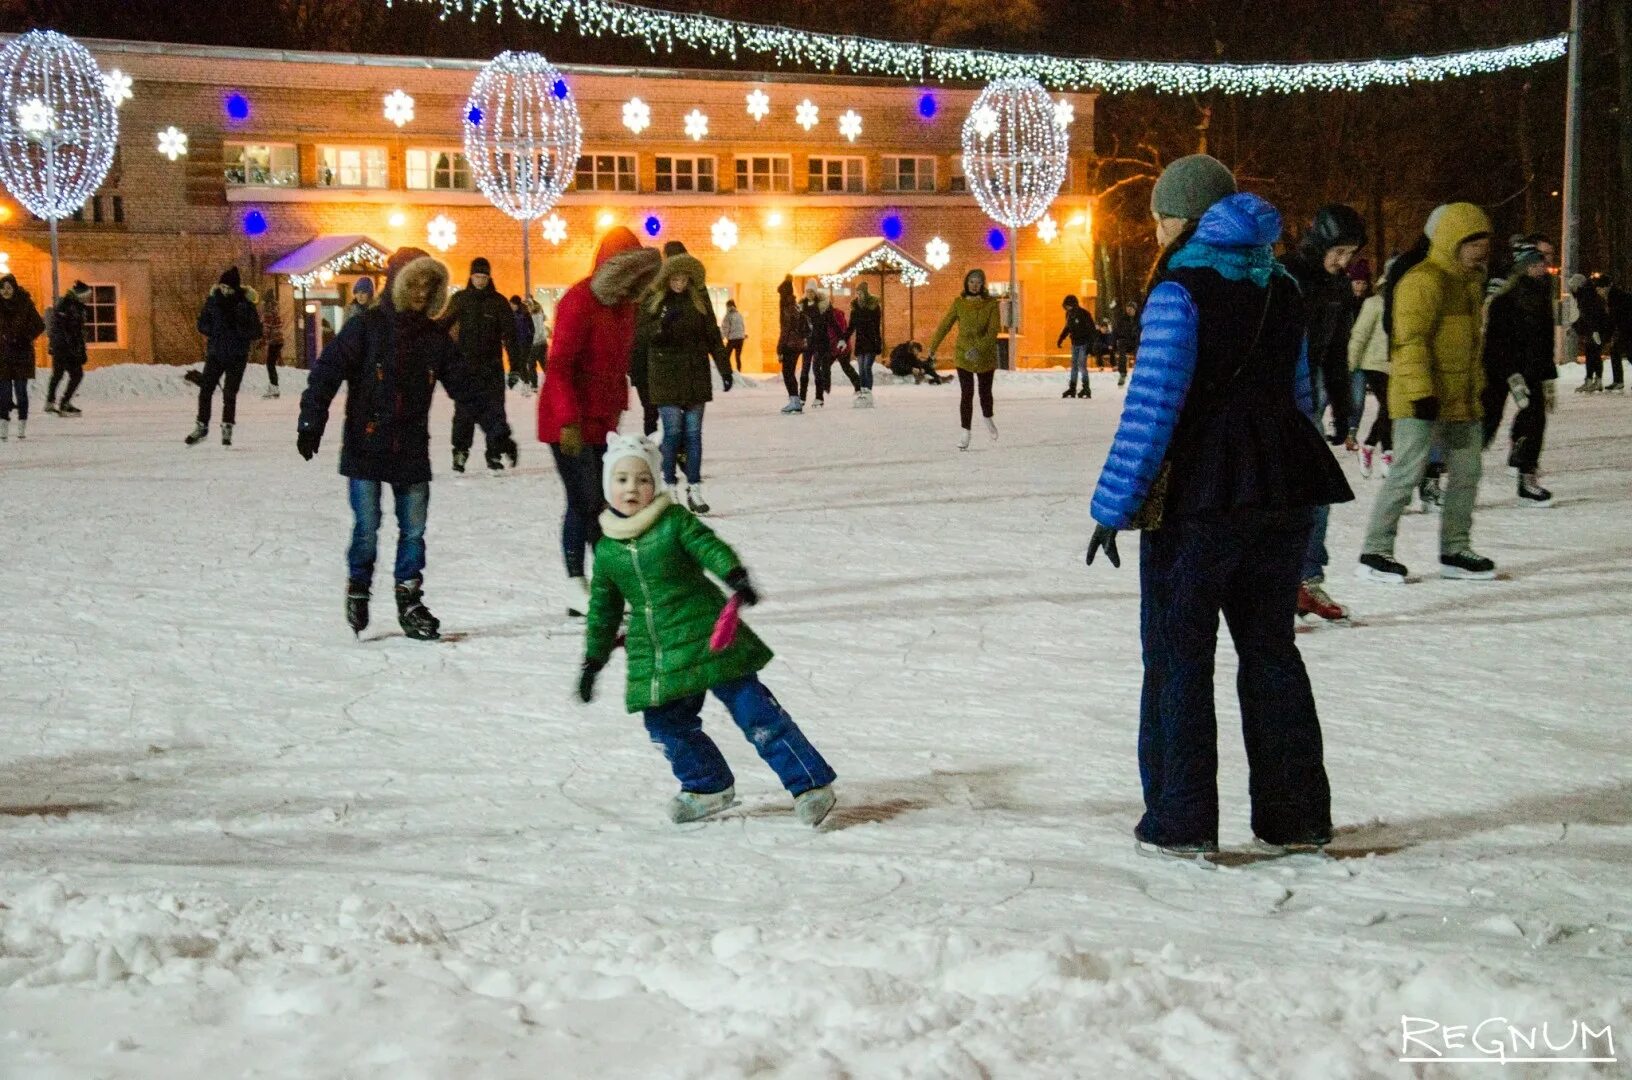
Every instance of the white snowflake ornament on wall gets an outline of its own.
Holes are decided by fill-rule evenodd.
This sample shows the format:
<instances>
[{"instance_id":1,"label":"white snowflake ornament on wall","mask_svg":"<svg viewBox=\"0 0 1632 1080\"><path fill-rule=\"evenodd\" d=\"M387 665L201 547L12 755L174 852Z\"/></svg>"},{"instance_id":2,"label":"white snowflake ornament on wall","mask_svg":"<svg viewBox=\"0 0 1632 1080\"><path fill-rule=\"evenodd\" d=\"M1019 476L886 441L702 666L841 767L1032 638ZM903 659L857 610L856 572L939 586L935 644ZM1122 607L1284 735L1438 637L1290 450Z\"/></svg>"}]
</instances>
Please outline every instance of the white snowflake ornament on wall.
<instances>
[{"instance_id":1,"label":"white snowflake ornament on wall","mask_svg":"<svg viewBox=\"0 0 1632 1080\"><path fill-rule=\"evenodd\" d=\"M1074 105L1067 99L1062 98L1056 101L1054 108L1055 123L1062 127L1067 127L1073 123L1075 118Z\"/></svg>"},{"instance_id":2,"label":"white snowflake ornament on wall","mask_svg":"<svg viewBox=\"0 0 1632 1080\"><path fill-rule=\"evenodd\" d=\"M693 109L684 119L684 131L686 135L695 141L699 141L708 134L708 116L697 109Z\"/></svg>"},{"instance_id":3,"label":"white snowflake ornament on wall","mask_svg":"<svg viewBox=\"0 0 1632 1080\"><path fill-rule=\"evenodd\" d=\"M624 103L622 110L622 121L624 126L634 134L638 135L650 126L651 111L649 105L637 96Z\"/></svg>"},{"instance_id":4,"label":"white snowflake ornament on wall","mask_svg":"<svg viewBox=\"0 0 1632 1080\"><path fill-rule=\"evenodd\" d=\"M457 224L445 215L439 214L427 223L427 244L441 252L446 252L457 244Z\"/></svg>"},{"instance_id":5,"label":"white snowflake ornament on wall","mask_svg":"<svg viewBox=\"0 0 1632 1080\"><path fill-rule=\"evenodd\" d=\"M940 236L935 236L926 244L925 253L925 261L933 270L940 271L950 262L950 247Z\"/></svg>"},{"instance_id":6,"label":"white snowflake ornament on wall","mask_svg":"<svg viewBox=\"0 0 1632 1080\"><path fill-rule=\"evenodd\" d=\"M105 92L110 101L117 107L121 106L124 102L133 99L133 79L118 69L113 69L103 75Z\"/></svg>"},{"instance_id":7,"label":"white snowflake ornament on wall","mask_svg":"<svg viewBox=\"0 0 1632 1080\"><path fill-rule=\"evenodd\" d=\"M567 238L567 222L557 214L552 212L542 223L542 232L544 239L554 246L559 246Z\"/></svg>"},{"instance_id":8,"label":"white snowflake ornament on wall","mask_svg":"<svg viewBox=\"0 0 1632 1080\"><path fill-rule=\"evenodd\" d=\"M838 129L841 135L853 143L862 132L862 117L852 109L841 115L838 122Z\"/></svg>"},{"instance_id":9,"label":"white snowflake ornament on wall","mask_svg":"<svg viewBox=\"0 0 1632 1080\"><path fill-rule=\"evenodd\" d=\"M158 151L174 163L181 156L188 154L188 136L173 125L157 133Z\"/></svg>"},{"instance_id":10,"label":"white snowflake ornament on wall","mask_svg":"<svg viewBox=\"0 0 1632 1080\"><path fill-rule=\"evenodd\" d=\"M762 90L756 88L746 96L747 113L757 122L762 121L770 110L770 97Z\"/></svg>"},{"instance_id":11,"label":"white snowflake ornament on wall","mask_svg":"<svg viewBox=\"0 0 1632 1080\"><path fill-rule=\"evenodd\" d=\"M735 222L728 217L722 216L712 225L711 234L714 245L722 251L728 251L735 247L738 241L738 228Z\"/></svg>"},{"instance_id":12,"label":"white snowflake ornament on wall","mask_svg":"<svg viewBox=\"0 0 1632 1080\"><path fill-rule=\"evenodd\" d=\"M384 98L384 118L399 128L415 119L415 99L398 88Z\"/></svg>"},{"instance_id":13,"label":"white snowflake ornament on wall","mask_svg":"<svg viewBox=\"0 0 1632 1080\"><path fill-rule=\"evenodd\" d=\"M819 108L807 98L796 107L796 122L807 132L813 129L819 121Z\"/></svg>"},{"instance_id":14,"label":"white snowflake ornament on wall","mask_svg":"<svg viewBox=\"0 0 1632 1080\"><path fill-rule=\"evenodd\" d=\"M1051 215L1046 214L1036 223L1038 237L1044 244L1051 244L1058 236L1058 224Z\"/></svg>"}]
</instances>

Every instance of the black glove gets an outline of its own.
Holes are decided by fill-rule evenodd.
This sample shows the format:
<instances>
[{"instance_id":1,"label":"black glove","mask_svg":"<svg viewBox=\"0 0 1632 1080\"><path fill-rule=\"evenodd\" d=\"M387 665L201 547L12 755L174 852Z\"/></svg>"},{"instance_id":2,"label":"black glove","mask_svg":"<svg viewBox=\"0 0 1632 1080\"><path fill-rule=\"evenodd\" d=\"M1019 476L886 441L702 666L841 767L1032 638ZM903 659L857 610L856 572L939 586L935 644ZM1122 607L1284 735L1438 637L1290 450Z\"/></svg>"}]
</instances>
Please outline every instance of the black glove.
<instances>
[{"instance_id":1,"label":"black glove","mask_svg":"<svg viewBox=\"0 0 1632 1080\"><path fill-rule=\"evenodd\" d=\"M598 675L604 666L604 661L589 659L585 659L582 664L580 677L577 691L579 699L586 704L591 702L594 697L594 687Z\"/></svg>"},{"instance_id":2,"label":"black glove","mask_svg":"<svg viewBox=\"0 0 1632 1080\"><path fill-rule=\"evenodd\" d=\"M740 599L743 605L750 607L756 606L759 601L759 595L751 583L746 568L740 566L728 574L725 579L726 583Z\"/></svg>"},{"instance_id":3,"label":"black glove","mask_svg":"<svg viewBox=\"0 0 1632 1080\"><path fill-rule=\"evenodd\" d=\"M302 430L297 433L297 448L303 459L310 461L318 451L321 440L321 433L315 430Z\"/></svg>"},{"instance_id":4,"label":"black glove","mask_svg":"<svg viewBox=\"0 0 1632 1080\"><path fill-rule=\"evenodd\" d=\"M512 469L517 465L518 455L518 447L513 437L508 435L499 438L489 440L487 445L489 456L497 456L507 459L509 465Z\"/></svg>"},{"instance_id":5,"label":"black glove","mask_svg":"<svg viewBox=\"0 0 1632 1080\"><path fill-rule=\"evenodd\" d=\"M1096 525L1086 555L1086 564L1092 566L1098 552L1102 549L1113 568L1120 568L1120 557L1117 547L1117 530L1101 525Z\"/></svg>"},{"instance_id":6,"label":"black glove","mask_svg":"<svg viewBox=\"0 0 1632 1080\"><path fill-rule=\"evenodd\" d=\"M1440 414L1440 403L1437 397L1430 396L1425 398L1417 399L1412 402L1413 415L1415 419L1426 421L1437 421Z\"/></svg>"},{"instance_id":7,"label":"black glove","mask_svg":"<svg viewBox=\"0 0 1632 1080\"><path fill-rule=\"evenodd\" d=\"M733 388L734 378L731 373L727 373L722 376L723 390L728 393Z\"/></svg>"}]
</instances>

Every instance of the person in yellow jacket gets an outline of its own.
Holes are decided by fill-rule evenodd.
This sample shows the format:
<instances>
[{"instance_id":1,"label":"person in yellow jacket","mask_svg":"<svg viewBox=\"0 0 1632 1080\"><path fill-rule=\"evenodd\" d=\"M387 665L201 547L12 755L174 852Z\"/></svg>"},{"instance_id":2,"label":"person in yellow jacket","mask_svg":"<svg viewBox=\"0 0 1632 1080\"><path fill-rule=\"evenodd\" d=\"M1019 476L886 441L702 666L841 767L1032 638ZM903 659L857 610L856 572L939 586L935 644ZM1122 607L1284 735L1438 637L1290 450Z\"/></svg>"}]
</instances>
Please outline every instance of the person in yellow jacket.
<instances>
[{"instance_id":1,"label":"person in yellow jacket","mask_svg":"<svg viewBox=\"0 0 1632 1080\"><path fill-rule=\"evenodd\" d=\"M1429 453L1436 443L1444 450L1448 478L1442 506L1440 545L1441 576L1485 581L1495 577L1495 564L1471 549L1471 526L1481 467L1484 374L1482 360L1482 307L1492 228L1486 213L1471 203L1454 203L1444 208L1429 233L1429 255L1400 279L1394 294L1388 405L1393 427L1394 465L1373 509L1358 572L1361 578L1404 583L1408 570L1393 557L1398 522L1428 467Z\"/></svg>"},{"instance_id":2,"label":"person in yellow jacket","mask_svg":"<svg viewBox=\"0 0 1632 1080\"><path fill-rule=\"evenodd\" d=\"M960 419L962 431L958 445L961 451L970 445L974 395L978 384L982 414L991 438L996 441L998 433L994 420L993 381L997 364L997 339L1001 324L999 301L988 294L985 273L977 267L965 275L963 290L944 316L929 344L930 368L935 366L936 351L955 324L957 328L955 364L960 387Z\"/></svg>"}]
</instances>

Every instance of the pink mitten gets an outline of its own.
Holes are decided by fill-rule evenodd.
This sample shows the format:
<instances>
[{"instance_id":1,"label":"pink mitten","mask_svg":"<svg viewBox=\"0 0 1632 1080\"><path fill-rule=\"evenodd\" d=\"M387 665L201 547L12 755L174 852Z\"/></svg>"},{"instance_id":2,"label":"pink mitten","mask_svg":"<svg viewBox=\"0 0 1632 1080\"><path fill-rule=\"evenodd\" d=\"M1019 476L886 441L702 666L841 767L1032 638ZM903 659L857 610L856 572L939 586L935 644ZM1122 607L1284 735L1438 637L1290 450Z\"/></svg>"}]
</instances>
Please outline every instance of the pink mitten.
<instances>
[{"instance_id":1,"label":"pink mitten","mask_svg":"<svg viewBox=\"0 0 1632 1080\"><path fill-rule=\"evenodd\" d=\"M741 599L734 595L728 600L719 617L713 630L710 641L710 651L719 652L729 647L734 642L740 621Z\"/></svg>"}]
</instances>

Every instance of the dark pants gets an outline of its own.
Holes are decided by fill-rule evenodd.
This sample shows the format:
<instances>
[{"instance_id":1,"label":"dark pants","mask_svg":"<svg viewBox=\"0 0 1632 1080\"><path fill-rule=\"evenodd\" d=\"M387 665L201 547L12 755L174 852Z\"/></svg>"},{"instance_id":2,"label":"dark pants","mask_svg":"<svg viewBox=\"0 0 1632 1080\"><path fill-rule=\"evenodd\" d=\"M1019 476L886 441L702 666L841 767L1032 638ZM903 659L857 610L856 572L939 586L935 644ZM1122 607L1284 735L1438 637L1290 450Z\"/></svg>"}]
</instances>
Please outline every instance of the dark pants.
<instances>
[{"instance_id":1,"label":"dark pants","mask_svg":"<svg viewBox=\"0 0 1632 1080\"><path fill-rule=\"evenodd\" d=\"M1506 464L1523 474L1533 474L1538 468L1546 427L1544 387L1536 380L1526 379L1530 397L1528 405L1516 413L1511 430L1511 448ZM1488 382L1484 392L1483 405L1483 446L1488 449L1501 425L1510 389L1505 382Z\"/></svg>"},{"instance_id":2,"label":"dark pants","mask_svg":"<svg viewBox=\"0 0 1632 1080\"><path fill-rule=\"evenodd\" d=\"M860 377L854 366L850 354L846 353L829 359L825 365L822 374L822 382L825 390L831 393L831 363L836 361L850 382L854 391L859 391L861 387Z\"/></svg>"},{"instance_id":3,"label":"dark pants","mask_svg":"<svg viewBox=\"0 0 1632 1080\"><path fill-rule=\"evenodd\" d=\"M1379 446L1385 451L1392 450L1392 427L1388 402L1389 372L1363 371L1365 390L1377 399L1378 405L1377 414L1365 440L1365 444L1371 446ZM1358 414L1354 421L1360 420Z\"/></svg>"},{"instance_id":4,"label":"dark pants","mask_svg":"<svg viewBox=\"0 0 1632 1080\"><path fill-rule=\"evenodd\" d=\"M399 533L395 562L394 579L398 583L414 580L422 575L426 560L425 534L430 486L427 481L414 484L391 484ZM372 581L377 552L378 534L382 521L382 483L350 478L348 494L354 517L354 526L347 558L350 581L367 583Z\"/></svg>"},{"instance_id":5,"label":"dark pants","mask_svg":"<svg viewBox=\"0 0 1632 1080\"><path fill-rule=\"evenodd\" d=\"M48 403L55 403L59 385L66 375L67 387L61 399L61 405L68 405L82 382L84 371L83 365L55 366L48 387Z\"/></svg>"},{"instance_id":6,"label":"dark pants","mask_svg":"<svg viewBox=\"0 0 1632 1080\"><path fill-rule=\"evenodd\" d=\"M26 421L29 417L29 379L0 379L0 418L9 420L15 407L19 419Z\"/></svg>"},{"instance_id":7,"label":"dark pants","mask_svg":"<svg viewBox=\"0 0 1632 1080\"><path fill-rule=\"evenodd\" d=\"M810 349L802 353L799 375L798 396L804 401L808 396L813 372L819 372L822 356ZM818 400L823 397L820 387L818 374Z\"/></svg>"},{"instance_id":8,"label":"dark pants","mask_svg":"<svg viewBox=\"0 0 1632 1080\"><path fill-rule=\"evenodd\" d=\"M778 353L778 357L785 388L790 398L802 396L797 375L797 369L801 354L798 350L780 349Z\"/></svg>"},{"instance_id":9,"label":"dark pants","mask_svg":"<svg viewBox=\"0 0 1632 1080\"><path fill-rule=\"evenodd\" d=\"M1135 352L1135 346L1119 346L1116 350L1116 366L1119 376L1125 378L1128 372L1129 362Z\"/></svg>"},{"instance_id":10,"label":"dark pants","mask_svg":"<svg viewBox=\"0 0 1632 1080\"><path fill-rule=\"evenodd\" d=\"M739 372L742 370L742 355L745 339L732 339L727 342L728 358L728 363L734 363L735 370Z\"/></svg>"},{"instance_id":11,"label":"dark pants","mask_svg":"<svg viewBox=\"0 0 1632 1080\"><path fill-rule=\"evenodd\" d=\"M713 687L711 692L722 702L746 737L792 795L833 783L835 773L755 674ZM702 731L701 712L707 696L700 693L643 711L645 725L651 740L662 749L684 791L705 794L719 793L734 784L734 775L714 742Z\"/></svg>"},{"instance_id":12,"label":"dark pants","mask_svg":"<svg viewBox=\"0 0 1632 1080\"><path fill-rule=\"evenodd\" d=\"M1310 532L1309 511L1243 512L1223 521L1176 521L1142 535L1140 558L1141 624L1144 670L1138 749L1146 811L1137 830L1141 838L1157 844L1216 843L1218 833L1217 738L1213 680L1219 613L1225 617L1238 657L1238 693L1250 773L1251 825L1256 836L1269 843L1291 843L1330 836L1330 790L1323 764L1322 739L1311 686L1294 638L1300 568Z\"/></svg>"},{"instance_id":13,"label":"dark pants","mask_svg":"<svg viewBox=\"0 0 1632 1080\"><path fill-rule=\"evenodd\" d=\"M469 452L473 444L477 421L482 408L456 401L451 432L451 445L455 452ZM504 388L502 382L496 387L487 387L482 392L485 403L483 407L493 406L502 412L504 407ZM491 438L484 433L487 458L491 459L498 456L492 451Z\"/></svg>"},{"instance_id":14,"label":"dark pants","mask_svg":"<svg viewBox=\"0 0 1632 1080\"><path fill-rule=\"evenodd\" d=\"M962 428L968 429L972 426L973 399L978 386L982 415L988 419L994 416L993 383L995 372L989 371L977 374L958 368L957 373L960 389L960 420Z\"/></svg>"},{"instance_id":15,"label":"dark pants","mask_svg":"<svg viewBox=\"0 0 1632 1080\"><path fill-rule=\"evenodd\" d=\"M247 360L225 361L211 357L206 360L200 384L197 417L198 423L207 425L211 419L213 396L218 383L222 390L222 423L235 424L236 404L238 392L247 367Z\"/></svg>"},{"instance_id":16,"label":"dark pants","mask_svg":"<svg viewBox=\"0 0 1632 1080\"><path fill-rule=\"evenodd\" d=\"M1349 416L1352 400L1350 372L1345 361L1327 365L1323 371L1324 385L1332 416L1333 430L1340 438L1350 431L1351 422Z\"/></svg>"},{"instance_id":17,"label":"dark pants","mask_svg":"<svg viewBox=\"0 0 1632 1080\"><path fill-rule=\"evenodd\" d=\"M1610 359L1612 379L1612 385L1618 386L1623 384L1624 364L1627 358L1628 352L1627 347L1617 339L1610 353Z\"/></svg>"},{"instance_id":18,"label":"dark pants","mask_svg":"<svg viewBox=\"0 0 1632 1080\"><path fill-rule=\"evenodd\" d=\"M268 343L265 361L270 387L279 387L278 368L280 364L283 348L282 340L276 340Z\"/></svg>"},{"instance_id":19,"label":"dark pants","mask_svg":"<svg viewBox=\"0 0 1632 1080\"><path fill-rule=\"evenodd\" d=\"M565 490L566 506L562 524L561 541L566 574L570 577L584 577L586 568L586 553L592 550L602 534L598 516L605 508L602 484L602 467L606 446L584 446L576 457L568 457L557 444L551 444L551 450Z\"/></svg>"},{"instance_id":20,"label":"dark pants","mask_svg":"<svg viewBox=\"0 0 1632 1080\"><path fill-rule=\"evenodd\" d=\"M872 390L874 386L873 373L874 366L877 358L876 354L857 354L858 371L860 378L860 389Z\"/></svg>"}]
</instances>

